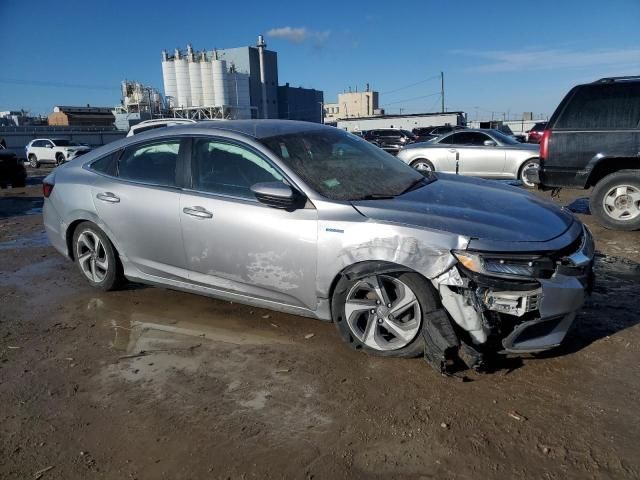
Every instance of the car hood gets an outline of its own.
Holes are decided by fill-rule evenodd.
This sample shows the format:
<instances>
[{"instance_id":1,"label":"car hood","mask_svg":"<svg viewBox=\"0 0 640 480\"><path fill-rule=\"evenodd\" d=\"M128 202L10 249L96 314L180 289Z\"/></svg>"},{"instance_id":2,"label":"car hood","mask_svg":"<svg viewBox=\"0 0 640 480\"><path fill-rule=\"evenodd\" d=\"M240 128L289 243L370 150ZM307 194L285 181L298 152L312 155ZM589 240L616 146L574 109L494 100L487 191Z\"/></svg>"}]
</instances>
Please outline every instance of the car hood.
<instances>
[{"instance_id":1,"label":"car hood","mask_svg":"<svg viewBox=\"0 0 640 480\"><path fill-rule=\"evenodd\" d=\"M515 187L496 182L444 174L437 174L437 179L430 184L392 199L353 201L352 205L365 216L374 220L385 221L444 231L476 239L503 242L545 242L561 235L569 228L574 221L573 215L534 195Z\"/></svg>"}]
</instances>

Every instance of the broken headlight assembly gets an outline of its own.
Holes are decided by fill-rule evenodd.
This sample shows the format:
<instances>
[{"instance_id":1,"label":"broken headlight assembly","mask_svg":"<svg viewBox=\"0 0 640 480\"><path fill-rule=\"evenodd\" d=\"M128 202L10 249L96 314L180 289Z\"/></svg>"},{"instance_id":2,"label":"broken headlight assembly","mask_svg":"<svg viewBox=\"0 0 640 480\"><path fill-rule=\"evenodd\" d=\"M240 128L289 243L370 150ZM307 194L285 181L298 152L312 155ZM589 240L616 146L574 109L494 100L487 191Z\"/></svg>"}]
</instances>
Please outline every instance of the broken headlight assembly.
<instances>
[{"instance_id":1,"label":"broken headlight assembly","mask_svg":"<svg viewBox=\"0 0 640 480\"><path fill-rule=\"evenodd\" d=\"M491 253L483 253L479 252L454 250L452 253L463 267L468 270L478 274L496 277L518 279L525 279L548 278L552 276L555 270L555 264L552 259L543 256L521 255L498 255Z\"/></svg>"}]
</instances>

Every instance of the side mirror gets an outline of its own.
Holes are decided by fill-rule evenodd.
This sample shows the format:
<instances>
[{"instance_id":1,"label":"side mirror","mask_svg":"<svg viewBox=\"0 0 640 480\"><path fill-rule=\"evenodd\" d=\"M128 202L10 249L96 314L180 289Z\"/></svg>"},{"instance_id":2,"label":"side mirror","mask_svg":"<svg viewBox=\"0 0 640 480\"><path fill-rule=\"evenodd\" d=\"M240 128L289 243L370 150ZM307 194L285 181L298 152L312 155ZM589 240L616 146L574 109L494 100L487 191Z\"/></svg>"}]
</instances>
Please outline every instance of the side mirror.
<instances>
[{"instance_id":1,"label":"side mirror","mask_svg":"<svg viewBox=\"0 0 640 480\"><path fill-rule=\"evenodd\" d=\"M257 183L251 186L251 190L254 194L259 202L274 208L289 210L294 210L304 205L304 198L301 194L284 183L279 181L267 182Z\"/></svg>"},{"instance_id":2,"label":"side mirror","mask_svg":"<svg viewBox=\"0 0 640 480\"><path fill-rule=\"evenodd\" d=\"M493 147L494 147L498 144L495 141L491 140L486 140L483 142L484 146Z\"/></svg>"},{"instance_id":3,"label":"side mirror","mask_svg":"<svg viewBox=\"0 0 640 480\"><path fill-rule=\"evenodd\" d=\"M51 149L54 147L50 144L45 144L45 147L49 149Z\"/></svg>"}]
</instances>

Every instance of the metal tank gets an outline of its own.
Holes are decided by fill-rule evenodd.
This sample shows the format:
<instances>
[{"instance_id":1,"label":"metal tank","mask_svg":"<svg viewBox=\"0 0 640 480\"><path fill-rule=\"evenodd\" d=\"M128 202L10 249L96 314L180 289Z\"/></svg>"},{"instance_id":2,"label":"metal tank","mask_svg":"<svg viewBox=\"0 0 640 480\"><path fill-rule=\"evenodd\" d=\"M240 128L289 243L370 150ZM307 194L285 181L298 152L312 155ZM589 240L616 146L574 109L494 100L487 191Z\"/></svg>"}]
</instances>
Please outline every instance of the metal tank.
<instances>
[{"instance_id":1,"label":"metal tank","mask_svg":"<svg viewBox=\"0 0 640 480\"><path fill-rule=\"evenodd\" d=\"M229 105L229 92L227 78L227 70L226 61L222 60L212 60L212 73L214 92L215 105L220 106Z\"/></svg>"},{"instance_id":2,"label":"metal tank","mask_svg":"<svg viewBox=\"0 0 640 480\"><path fill-rule=\"evenodd\" d=\"M165 97L170 97L169 100L170 106L175 106L177 98L177 86L175 69L175 65L173 61L169 59L166 50L162 52L162 66L163 78Z\"/></svg>"},{"instance_id":3,"label":"metal tank","mask_svg":"<svg viewBox=\"0 0 640 480\"><path fill-rule=\"evenodd\" d=\"M200 68L200 74L202 85L202 107L211 107L215 106L215 95L213 82L212 65L211 61L208 60L205 52L202 52L199 64Z\"/></svg>"},{"instance_id":4,"label":"metal tank","mask_svg":"<svg viewBox=\"0 0 640 480\"><path fill-rule=\"evenodd\" d=\"M186 58L181 57L180 51L176 49L174 59L177 89L177 104L174 106L183 108L191 106L191 90L189 76L189 70Z\"/></svg>"}]
</instances>

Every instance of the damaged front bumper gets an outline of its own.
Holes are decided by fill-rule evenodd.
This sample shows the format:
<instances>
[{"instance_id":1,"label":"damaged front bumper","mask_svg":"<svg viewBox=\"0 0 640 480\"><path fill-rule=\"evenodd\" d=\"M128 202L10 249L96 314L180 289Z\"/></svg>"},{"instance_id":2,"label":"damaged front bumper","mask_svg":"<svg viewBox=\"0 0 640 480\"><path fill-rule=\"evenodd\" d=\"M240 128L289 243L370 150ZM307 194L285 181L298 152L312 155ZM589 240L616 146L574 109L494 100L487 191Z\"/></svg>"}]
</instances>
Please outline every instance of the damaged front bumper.
<instances>
[{"instance_id":1,"label":"damaged front bumper","mask_svg":"<svg viewBox=\"0 0 640 480\"><path fill-rule=\"evenodd\" d=\"M440 294L443 306L453 321L461 342L480 352L517 353L539 352L559 346L569 330L593 283L593 240L586 228L574 252L551 254L545 260L545 270L537 278L517 278L513 276L497 276L470 270L459 263L432 281Z\"/></svg>"}]
</instances>

